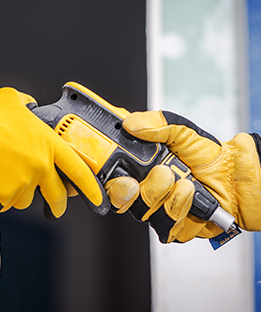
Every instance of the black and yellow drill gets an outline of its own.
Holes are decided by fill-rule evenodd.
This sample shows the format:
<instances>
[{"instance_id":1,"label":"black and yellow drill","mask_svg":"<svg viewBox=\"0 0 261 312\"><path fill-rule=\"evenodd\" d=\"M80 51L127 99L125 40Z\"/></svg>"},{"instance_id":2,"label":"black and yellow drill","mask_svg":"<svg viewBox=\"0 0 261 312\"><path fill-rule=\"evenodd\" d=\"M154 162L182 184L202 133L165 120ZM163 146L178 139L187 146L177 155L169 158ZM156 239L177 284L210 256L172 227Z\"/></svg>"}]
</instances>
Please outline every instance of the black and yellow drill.
<instances>
[{"instance_id":1,"label":"black and yellow drill","mask_svg":"<svg viewBox=\"0 0 261 312\"><path fill-rule=\"evenodd\" d=\"M131 176L140 182L144 179L152 168L158 164L163 164L171 167L174 172L176 180L183 178L190 179L193 183L195 188L195 192L192 206L189 212L197 217L205 221L210 220L226 232L235 227L235 218L222 209L217 201L192 175L189 168L183 163L174 154L170 153L165 144L147 142L134 137L122 128L122 122L129 112L123 108L119 108L112 105L85 87L75 82L69 82L64 85L62 96L58 102L50 105L31 107L32 112L49 125L72 147L91 168L103 185L109 180L121 176ZM141 199L133 205L139 205L138 210L145 212L149 209ZM161 241L165 244L168 233L168 225L164 233L161 236ZM161 217L158 212L157 223ZM164 220L170 217L163 215ZM173 220L169 220L170 225L173 224ZM154 228L158 225L152 224Z\"/></svg>"}]
</instances>

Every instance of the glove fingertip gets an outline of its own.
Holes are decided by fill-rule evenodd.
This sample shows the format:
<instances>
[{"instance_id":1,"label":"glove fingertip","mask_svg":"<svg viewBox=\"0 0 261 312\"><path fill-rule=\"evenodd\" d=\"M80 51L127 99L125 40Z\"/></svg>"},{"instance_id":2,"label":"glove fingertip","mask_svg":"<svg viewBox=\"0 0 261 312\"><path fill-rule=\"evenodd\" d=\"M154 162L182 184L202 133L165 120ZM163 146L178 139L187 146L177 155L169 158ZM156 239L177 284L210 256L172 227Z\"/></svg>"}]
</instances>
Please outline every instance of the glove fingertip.
<instances>
[{"instance_id":1,"label":"glove fingertip","mask_svg":"<svg viewBox=\"0 0 261 312\"><path fill-rule=\"evenodd\" d=\"M61 169L56 166L56 169L60 176L63 180L67 180L75 190L81 197L87 206L95 213L99 215L104 216L108 213L111 207L109 197L96 176L94 174L93 176L97 185L96 189L100 192L100 197L99 195L100 200L99 204L96 205L92 200L88 198L86 194L64 173Z\"/></svg>"},{"instance_id":2,"label":"glove fingertip","mask_svg":"<svg viewBox=\"0 0 261 312\"><path fill-rule=\"evenodd\" d=\"M108 196L109 194L110 200L111 202L114 207L118 208L116 212L119 214L121 214L125 213L138 197L139 195L139 185L138 181L131 177L123 176L124 177L119 177L109 181L106 183L105 188L107 191Z\"/></svg>"},{"instance_id":3,"label":"glove fingertip","mask_svg":"<svg viewBox=\"0 0 261 312\"><path fill-rule=\"evenodd\" d=\"M133 134L135 134L148 130L159 128L166 126L167 126L167 123L164 117L160 111L146 111L144 112L135 112L125 118L123 122L123 127L129 132Z\"/></svg>"},{"instance_id":4,"label":"glove fingertip","mask_svg":"<svg viewBox=\"0 0 261 312\"><path fill-rule=\"evenodd\" d=\"M57 219L52 212L52 211L48 203L44 200L44 205L43 209L45 218L50 221L52 221L57 220Z\"/></svg>"},{"instance_id":5,"label":"glove fingertip","mask_svg":"<svg viewBox=\"0 0 261 312\"><path fill-rule=\"evenodd\" d=\"M44 215L47 220L52 221L57 220L57 219L54 215L49 204L48 204L46 200L42 194L42 193L39 186L37 186L37 188L35 189L37 189L39 193L42 198L43 202L43 209Z\"/></svg>"}]
</instances>

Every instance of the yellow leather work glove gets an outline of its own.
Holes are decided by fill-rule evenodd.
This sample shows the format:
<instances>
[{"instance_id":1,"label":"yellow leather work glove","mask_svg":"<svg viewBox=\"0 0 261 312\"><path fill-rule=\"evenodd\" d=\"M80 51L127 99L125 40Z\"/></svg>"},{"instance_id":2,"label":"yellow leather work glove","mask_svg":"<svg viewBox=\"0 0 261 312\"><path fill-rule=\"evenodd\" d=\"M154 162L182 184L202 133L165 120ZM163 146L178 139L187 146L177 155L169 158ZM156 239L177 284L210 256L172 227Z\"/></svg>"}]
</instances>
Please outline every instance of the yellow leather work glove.
<instances>
[{"instance_id":1,"label":"yellow leather work glove","mask_svg":"<svg viewBox=\"0 0 261 312\"><path fill-rule=\"evenodd\" d=\"M141 112L133 113L124 120L123 125L128 132L137 137L148 141L165 143L170 151L174 154L190 168L194 177L203 184L208 191L216 198L224 209L236 218L236 223L243 229L250 231L261 231L261 187L260 166L261 138L256 134L239 133L231 140L223 143L185 118L170 112L163 111L161 112ZM169 166L160 165L153 168L147 178L139 184L133 179L128 177L111 181L109 186L108 193L114 206L118 208L120 213L129 209L136 219L149 222L159 235L159 239L163 242L169 242L174 241L185 242L195 237L211 238L219 234L223 231L210 221L202 221L189 213L194 193L194 187L189 180L181 179L175 182L175 177L171 174ZM150 207L154 206L159 207L156 213L152 214L148 219L144 220L144 211L139 211L139 205L140 197L136 200L140 192L143 201ZM113 192L113 187L121 191ZM158 219L157 214L163 217ZM164 220L163 215L167 216Z\"/></svg>"},{"instance_id":2,"label":"yellow leather work glove","mask_svg":"<svg viewBox=\"0 0 261 312\"><path fill-rule=\"evenodd\" d=\"M1 212L6 211L12 207L19 209L26 209L31 203L34 196L35 189L39 187L41 193L45 200L45 215L50 218L53 217L58 218L64 214L67 206L67 196L71 193L65 185L64 178L66 177L91 209L98 214L105 215L108 211L110 207L110 202L106 193L95 176L90 169L78 155L47 125L32 113L26 106L27 104L32 105L37 103L33 98L12 88L2 88L0 91L0 144L1 151L0 174L0 196Z\"/></svg>"}]
</instances>

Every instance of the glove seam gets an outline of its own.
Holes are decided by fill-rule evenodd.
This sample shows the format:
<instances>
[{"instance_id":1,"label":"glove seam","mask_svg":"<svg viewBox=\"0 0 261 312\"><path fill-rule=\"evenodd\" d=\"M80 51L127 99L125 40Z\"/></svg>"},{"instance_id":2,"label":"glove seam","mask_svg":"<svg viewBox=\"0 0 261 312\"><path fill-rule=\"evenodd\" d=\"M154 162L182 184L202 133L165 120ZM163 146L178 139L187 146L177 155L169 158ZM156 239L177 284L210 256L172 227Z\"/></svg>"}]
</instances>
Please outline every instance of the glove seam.
<instances>
[{"instance_id":1,"label":"glove seam","mask_svg":"<svg viewBox=\"0 0 261 312\"><path fill-rule=\"evenodd\" d=\"M227 150L227 149L222 142L220 151L214 158L207 163L202 165L191 167L190 168L193 175L194 173L194 171L199 171L204 170L219 162L220 158L223 157L224 157L224 155Z\"/></svg>"}]
</instances>

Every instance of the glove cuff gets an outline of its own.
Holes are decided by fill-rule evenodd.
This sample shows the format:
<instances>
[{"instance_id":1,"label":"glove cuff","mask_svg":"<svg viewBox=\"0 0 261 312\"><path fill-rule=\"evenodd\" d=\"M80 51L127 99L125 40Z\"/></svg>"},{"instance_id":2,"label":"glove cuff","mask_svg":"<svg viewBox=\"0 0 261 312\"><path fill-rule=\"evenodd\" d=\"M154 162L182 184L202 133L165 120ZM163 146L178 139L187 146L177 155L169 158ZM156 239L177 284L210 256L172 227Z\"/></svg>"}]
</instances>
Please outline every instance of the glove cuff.
<instances>
[{"instance_id":1,"label":"glove cuff","mask_svg":"<svg viewBox=\"0 0 261 312\"><path fill-rule=\"evenodd\" d=\"M250 134L254 140L256 147L259 158L260 163L261 165L261 137L256 133L250 133Z\"/></svg>"}]
</instances>

